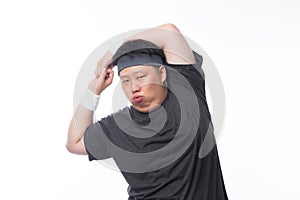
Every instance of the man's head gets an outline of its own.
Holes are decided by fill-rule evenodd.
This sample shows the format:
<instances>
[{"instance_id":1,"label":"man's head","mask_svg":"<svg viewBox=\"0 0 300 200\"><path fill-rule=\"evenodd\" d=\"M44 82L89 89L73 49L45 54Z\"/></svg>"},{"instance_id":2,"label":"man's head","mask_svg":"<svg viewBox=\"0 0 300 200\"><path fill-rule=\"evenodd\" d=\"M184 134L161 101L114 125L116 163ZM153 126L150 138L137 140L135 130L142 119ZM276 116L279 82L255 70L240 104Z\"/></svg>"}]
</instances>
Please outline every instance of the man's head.
<instances>
[{"instance_id":1,"label":"man's head","mask_svg":"<svg viewBox=\"0 0 300 200\"><path fill-rule=\"evenodd\" d=\"M167 89L163 84L166 79L166 68L164 67L165 59L164 55L162 50L154 44L150 42L143 40L132 40L124 43L116 52L113 57L113 64L118 66L118 73L120 77L121 81L122 88L130 102L132 103L133 107L142 112L148 112L157 107L157 105L161 105L165 99L167 95Z\"/></svg>"}]
</instances>

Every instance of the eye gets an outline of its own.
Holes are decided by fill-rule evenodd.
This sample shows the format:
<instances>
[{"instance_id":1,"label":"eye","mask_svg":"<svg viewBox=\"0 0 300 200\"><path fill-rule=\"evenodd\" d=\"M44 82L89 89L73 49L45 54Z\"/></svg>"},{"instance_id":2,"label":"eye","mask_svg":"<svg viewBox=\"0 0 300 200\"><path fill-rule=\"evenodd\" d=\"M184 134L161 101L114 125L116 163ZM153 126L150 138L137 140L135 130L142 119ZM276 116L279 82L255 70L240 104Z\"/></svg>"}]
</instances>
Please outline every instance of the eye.
<instances>
[{"instance_id":1,"label":"eye","mask_svg":"<svg viewBox=\"0 0 300 200\"><path fill-rule=\"evenodd\" d=\"M127 79L123 79L125 80L122 80L123 85L124 84L129 82L129 80Z\"/></svg>"},{"instance_id":2,"label":"eye","mask_svg":"<svg viewBox=\"0 0 300 200\"><path fill-rule=\"evenodd\" d=\"M142 75L138 76L138 79L141 79L145 77L147 75Z\"/></svg>"}]
</instances>

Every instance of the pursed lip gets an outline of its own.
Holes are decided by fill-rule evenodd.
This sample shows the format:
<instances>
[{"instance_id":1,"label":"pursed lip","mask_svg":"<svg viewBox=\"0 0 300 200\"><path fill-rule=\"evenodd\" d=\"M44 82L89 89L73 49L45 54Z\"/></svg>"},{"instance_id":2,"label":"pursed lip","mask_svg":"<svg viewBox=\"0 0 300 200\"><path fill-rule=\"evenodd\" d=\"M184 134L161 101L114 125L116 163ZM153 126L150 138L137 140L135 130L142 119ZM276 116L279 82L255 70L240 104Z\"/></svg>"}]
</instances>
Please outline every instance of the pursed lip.
<instances>
[{"instance_id":1,"label":"pursed lip","mask_svg":"<svg viewBox=\"0 0 300 200\"><path fill-rule=\"evenodd\" d=\"M143 98L143 96L139 94L136 94L132 96L132 100L135 101L140 98Z\"/></svg>"}]
</instances>

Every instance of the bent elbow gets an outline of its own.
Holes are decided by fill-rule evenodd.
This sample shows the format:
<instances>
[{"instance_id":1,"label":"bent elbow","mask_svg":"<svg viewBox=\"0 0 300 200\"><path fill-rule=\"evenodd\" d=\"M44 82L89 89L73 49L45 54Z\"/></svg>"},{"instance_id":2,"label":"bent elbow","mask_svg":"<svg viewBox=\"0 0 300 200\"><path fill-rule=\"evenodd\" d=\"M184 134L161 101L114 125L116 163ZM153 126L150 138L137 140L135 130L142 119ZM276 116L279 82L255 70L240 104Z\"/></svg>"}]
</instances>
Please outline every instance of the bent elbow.
<instances>
[{"instance_id":1,"label":"bent elbow","mask_svg":"<svg viewBox=\"0 0 300 200\"><path fill-rule=\"evenodd\" d=\"M74 148L72 144L71 146L71 144L67 142L65 145L66 148L70 153L74 153Z\"/></svg>"},{"instance_id":2,"label":"bent elbow","mask_svg":"<svg viewBox=\"0 0 300 200\"><path fill-rule=\"evenodd\" d=\"M68 151L73 154L82 155L87 155L87 152L84 145L82 141L77 142L79 143L71 143L67 142L65 146Z\"/></svg>"},{"instance_id":3,"label":"bent elbow","mask_svg":"<svg viewBox=\"0 0 300 200\"><path fill-rule=\"evenodd\" d=\"M167 24L163 24L161 27L171 30L175 31L180 32L178 28L172 23L165 23Z\"/></svg>"}]
</instances>

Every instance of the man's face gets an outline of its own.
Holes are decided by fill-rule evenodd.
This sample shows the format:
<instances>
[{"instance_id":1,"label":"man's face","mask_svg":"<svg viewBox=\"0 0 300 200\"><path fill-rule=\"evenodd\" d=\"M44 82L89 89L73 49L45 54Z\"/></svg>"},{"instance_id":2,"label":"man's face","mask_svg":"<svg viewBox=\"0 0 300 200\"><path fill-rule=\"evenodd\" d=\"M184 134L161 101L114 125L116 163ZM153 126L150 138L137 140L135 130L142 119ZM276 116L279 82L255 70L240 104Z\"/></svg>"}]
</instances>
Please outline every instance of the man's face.
<instances>
[{"instance_id":1,"label":"man's face","mask_svg":"<svg viewBox=\"0 0 300 200\"><path fill-rule=\"evenodd\" d=\"M142 112L148 112L152 109L154 109L157 105L161 105L166 98L167 90L162 84L166 77L166 72L164 67L162 65L160 68L151 66L131 66L133 67L128 67L120 71L120 76L122 88L133 107Z\"/></svg>"}]
</instances>

